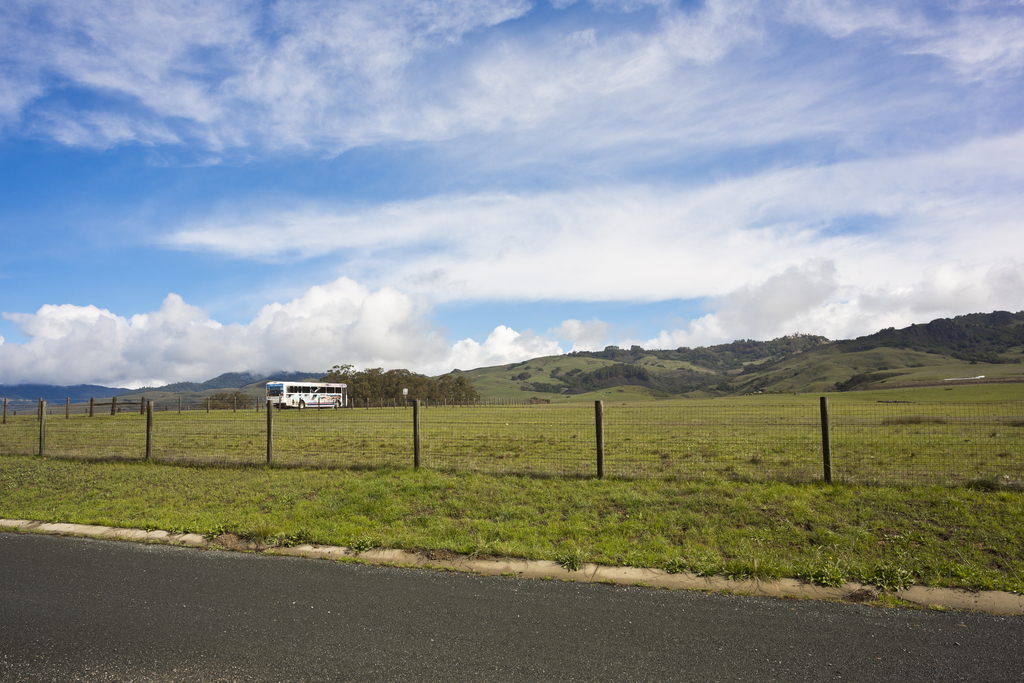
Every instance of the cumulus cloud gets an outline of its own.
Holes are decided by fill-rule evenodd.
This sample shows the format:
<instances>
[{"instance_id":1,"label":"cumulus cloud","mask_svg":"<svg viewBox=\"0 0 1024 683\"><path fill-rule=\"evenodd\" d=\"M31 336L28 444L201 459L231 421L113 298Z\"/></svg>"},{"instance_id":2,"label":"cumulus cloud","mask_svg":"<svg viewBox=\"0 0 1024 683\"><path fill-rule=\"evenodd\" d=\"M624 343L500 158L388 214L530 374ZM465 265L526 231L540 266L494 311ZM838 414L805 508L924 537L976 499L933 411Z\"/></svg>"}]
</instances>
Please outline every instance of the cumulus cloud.
<instances>
[{"instance_id":1,"label":"cumulus cloud","mask_svg":"<svg viewBox=\"0 0 1024 683\"><path fill-rule=\"evenodd\" d=\"M612 327L607 323L595 318L585 322L574 319L564 320L560 326L549 331L549 335L557 339L562 339L572 342L571 351L592 351L602 349L606 344Z\"/></svg>"},{"instance_id":2,"label":"cumulus cloud","mask_svg":"<svg viewBox=\"0 0 1024 683\"><path fill-rule=\"evenodd\" d=\"M482 344L468 338L449 346L429 321L429 308L421 301L387 286L373 291L345 277L324 285L316 286L289 302L266 304L249 323L223 325L176 294L169 294L157 311L125 317L94 306L46 305L34 313L4 313L29 340L24 343L0 343L0 383L43 382L58 384L96 383L135 387L179 381L202 381L228 371L272 372L278 370L324 372L335 364L350 363L359 367L402 367L437 375L457 367L467 369L481 365L508 363L536 356L562 353L557 343L499 325Z\"/></svg>"},{"instance_id":3,"label":"cumulus cloud","mask_svg":"<svg viewBox=\"0 0 1024 683\"><path fill-rule=\"evenodd\" d=\"M451 360L452 364L460 369L494 366L542 356L559 355L562 351L557 342L539 337L530 332L520 333L505 326L498 326L488 337L482 345L471 339L461 340L453 346Z\"/></svg>"},{"instance_id":4,"label":"cumulus cloud","mask_svg":"<svg viewBox=\"0 0 1024 683\"><path fill-rule=\"evenodd\" d=\"M4 313L29 340L24 343L0 343L0 383L41 382L60 384L92 383L136 387L179 381L202 381L228 371L272 372L279 369L323 372L337 363L351 363L359 367L407 368L430 375L502 364L564 353L559 340L571 342L573 351L597 350L610 343L629 346L634 340L611 339L612 327L602 320L566 320L542 335L498 325L483 342L468 338L449 345L430 320L430 310L423 300L388 286L372 290L345 277L311 288L291 301L267 304L247 323L222 324L174 293L167 296L157 311L124 317L94 306L46 305L34 313ZM707 346L741 338L768 339L797 332L821 334L834 339L854 337L881 329L975 310L1016 309L1024 298L1024 264L1008 258L991 264L969 264L953 261L929 268L910 286L889 290L844 284L842 272L833 260L813 259L707 300L708 314L690 322L685 328L667 330L641 344L647 349Z\"/></svg>"},{"instance_id":5,"label":"cumulus cloud","mask_svg":"<svg viewBox=\"0 0 1024 683\"><path fill-rule=\"evenodd\" d=\"M904 286L891 289L862 285L841 284L836 262L829 260L815 260L787 269L760 282L741 287L725 296L706 301L706 307L714 311L691 322L684 328L666 330L644 343L645 348L668 348L706 346L745 338L767 340L794 333L818 334L833 339L845 339L870 334L886 327L903 327L913 323L974 312L997 310L1017 311L1024 300L1024 262L1007 258L995 262L968 264L958 261L950 261L924 268L915 280Z\"/></svg>"}]
</instances>

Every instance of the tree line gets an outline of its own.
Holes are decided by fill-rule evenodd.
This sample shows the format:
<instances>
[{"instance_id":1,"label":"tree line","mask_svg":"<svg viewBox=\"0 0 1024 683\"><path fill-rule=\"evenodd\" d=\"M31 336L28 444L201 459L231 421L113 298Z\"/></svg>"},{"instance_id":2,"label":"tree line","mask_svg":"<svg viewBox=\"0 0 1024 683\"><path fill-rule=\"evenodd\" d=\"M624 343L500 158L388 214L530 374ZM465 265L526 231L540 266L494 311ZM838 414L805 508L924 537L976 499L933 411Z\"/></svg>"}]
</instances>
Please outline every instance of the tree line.
<instances>
[{"instance_id":1,"label":"tree line","mask_svg":"<svg viewBox=\"0 0 1024 683\"><path fill-rule=\"evenodd\" d=\"M433 378L404 369L398 369L385 371L379 367L358 371L350 364L334 366L320 381L346 384L349 399L355 401L377 401L403 398L403 389L408 389L407 400L420 400L425 402L448 403L472 402L480 399L480 395L467 377L448 374Z\"/></svg>"}]
</instances>

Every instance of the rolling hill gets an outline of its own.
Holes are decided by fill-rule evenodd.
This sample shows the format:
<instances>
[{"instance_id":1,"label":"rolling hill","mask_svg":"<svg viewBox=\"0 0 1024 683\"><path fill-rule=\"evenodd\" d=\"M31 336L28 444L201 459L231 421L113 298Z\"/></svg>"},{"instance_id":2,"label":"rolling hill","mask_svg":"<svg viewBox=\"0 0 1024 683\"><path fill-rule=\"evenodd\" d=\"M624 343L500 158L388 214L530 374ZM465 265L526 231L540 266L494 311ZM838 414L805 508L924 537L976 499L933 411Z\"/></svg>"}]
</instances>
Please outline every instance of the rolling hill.
<instances>
[{"instance_id":1,"label":"rolling hill","mask_svg":"<svg viewBox=\"0 0 1024 683\"><path fill-rule=\"evenodd\" d=\"M932 385L954 378L985 376L983 381L1024 382L1024 313L999 312L965 315L896 330L892 328L852 340L832 341L815 335L794 335L766 342L742 340L716 346L668 350L622 349L612 346L598 352L579 352L463 372L486 398L521 398L525 396L570 401L572 397L615 388L617 394L636 400L673 396L707 397L756 393L828 392Z\"/></svg>"}]
</instances>

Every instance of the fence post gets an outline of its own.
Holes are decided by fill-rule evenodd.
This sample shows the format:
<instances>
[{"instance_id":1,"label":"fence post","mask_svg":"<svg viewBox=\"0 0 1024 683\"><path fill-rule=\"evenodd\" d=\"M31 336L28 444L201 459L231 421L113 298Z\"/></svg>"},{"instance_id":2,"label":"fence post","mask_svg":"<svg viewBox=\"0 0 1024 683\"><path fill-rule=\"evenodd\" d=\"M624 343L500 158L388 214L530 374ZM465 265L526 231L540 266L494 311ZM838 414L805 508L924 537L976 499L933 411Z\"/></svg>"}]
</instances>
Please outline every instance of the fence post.
<instances>
[{"instance_id":1,"label":"fence post","mask_svg":"<svg viewBox=\"0 0 1024 683\"><path fill-rule=\"evenodd\" d=\"M46 403L41 397L39 400L39 456L45 456L45 415Z\"/></svg>"},{"instance_id":2,"label":"fence post","mask_svg":"<svg viewBox=\"0 0 1024 683\"><path fill-rule=\"evenodd\" d=\"M115 396L111 398L111 416L114 416L116 413L117 397Z\"/></svg>"},{"instance_id":3,"label":"fence post","mask_svg":"<svg viewBox=\"0 0 1024 683\"><path fill-rule=\"evenodd\" d=\"M153 417L153 410L152 401L150 400L146 405L146 460L151 460L152 456Z\"/></svg>"},{"instance_id":4,"label":"fence post","mask_svg":"<svg viewBox=\"0 0 1024 683\"><path fill-rule=\"evenodd\" d=\"M827 397L821 396L820 402L822 440L823 466L824 482L832 484L832 473L831 456Z\"/></svg>"},{"instance_id":5,"label":"fence post","mask_svg":"<svg viewBox=\"0 0 1024 683\"><path fill-rule=\"evenodd\" d=\"M8 399L4 398L3 401L3 424L6 424Z\"/></svg>"},{"instance_id":6,"label":"fence post","mask_svg":"<svg viewBox=\"0 0 1024 683\"><path fill-rule=\"evenodd\" d=\"M414 468L419 469L421 462L421 448L420 425L420 399L414 399L413 404L413 430L414 452Z\"/></svg>"},{"instance_id":7,"label":"fence post","mask_svg":"<svg viewBox=\"0 0 1024 683\"><path fill-rule=\"evenodd\" d=\"M208 397L206 403L206 413L209 414L210 410L210 397Z\"/></svg>"},{"instance_id":8,"label":"fence post","mask_svg":"<svg viewBox=\"0 0 1024 683\"><path fill-rule=\"evenodd\" d=\"M66 416L65 414L66 419L69 419L70 415L70 397L67 397L66 402Z\"/></svg>"},{"instance_id":9,"label":"fence post","mask_svg":"<svg viewBox=\"0 0 1024 683\"><path fill-rule=\"evenodd\" d=\"M90 397L89 408L89 416L90 418L94 416L94 407L95 401L94 397Z\"/></svg>"},{"instance_id":10,"label":"fence post","mask_svg":"<svg viewBox=\"0 0 1024 683\"><path fill-rule=\"evenodd\" d=\"M596 451L597 459L597 476L600 480L604 478L604 441L603 418L603 402L596 399L595 404Z\"/></svg>"},{"instance_id":11,"label":"fence post","mask_svg":"<svg viewBox=\"0 0 1024 683\"><path fill-rule=\"evenodd\" d=\"M266 418L267 422L266 429L266 459L267 465L271 465L273 456L273 408L271 399L267 399L267 403Z\"/></svg>"},{"instance_id":12,"label":"fence post","mask_svg":"<svg viewBox=\"0 0 1024 683\"><path fill-rule=\"evenodd\" d=\"M178 413L180 414L182 411L182 399L179 395L178 406Z\"/></svg>"}]
</instances>

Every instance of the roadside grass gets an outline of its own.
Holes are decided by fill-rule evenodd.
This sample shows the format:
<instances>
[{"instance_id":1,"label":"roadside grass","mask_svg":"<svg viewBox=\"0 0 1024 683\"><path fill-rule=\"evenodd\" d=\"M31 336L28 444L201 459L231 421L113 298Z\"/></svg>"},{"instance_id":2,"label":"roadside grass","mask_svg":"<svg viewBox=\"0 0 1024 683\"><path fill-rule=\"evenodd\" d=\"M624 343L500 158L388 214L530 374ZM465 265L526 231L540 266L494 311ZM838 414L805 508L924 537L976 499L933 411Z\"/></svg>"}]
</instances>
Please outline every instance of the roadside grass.
<instances>
[{"instance_id":1,"label":"roadside grass","mask_svg":"<svg viewBox=\"0 0 1024 683\"><path fill-rule=\"evenodd\" d=\"M366 549L374 547L455 551L469 555L555 560L570 568L588 562L763 579L795 577L827 586L855 579L893 590L911 584L1024 592L1024 493L930 486L894 487L750 482L713 479L694 481L541 478L385 468L364 471L253 467L200 467L133 462L87 462L26 456L0 457L0 516L8 518L193 532L211 537L228 532L281 545L306 542Z\"/></svg>"}]
</instances>

